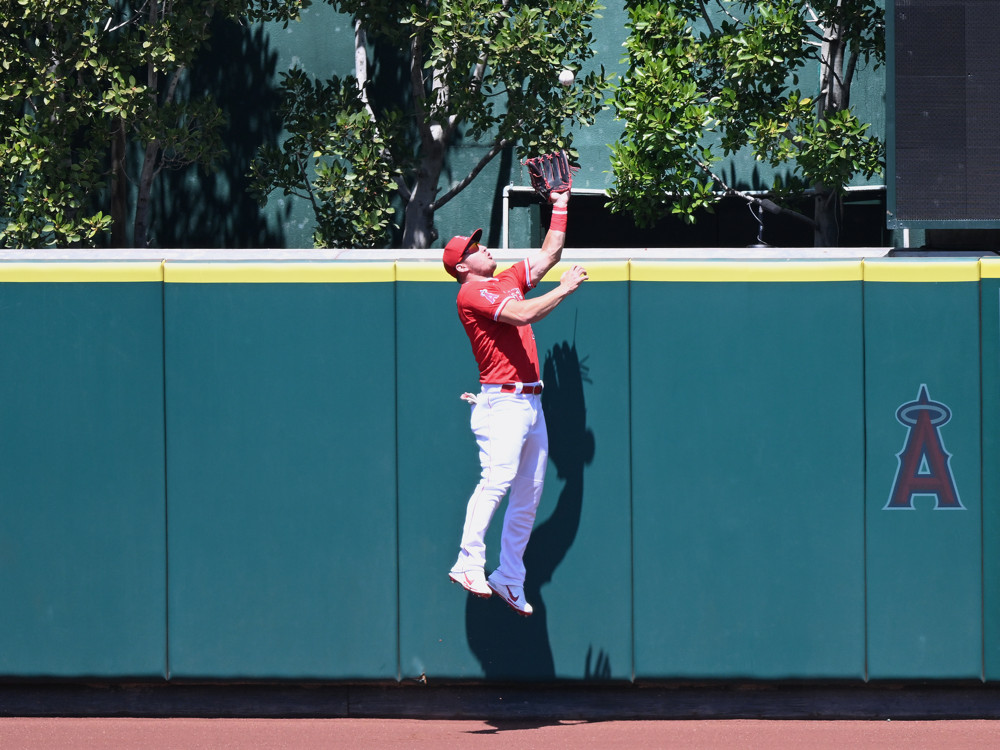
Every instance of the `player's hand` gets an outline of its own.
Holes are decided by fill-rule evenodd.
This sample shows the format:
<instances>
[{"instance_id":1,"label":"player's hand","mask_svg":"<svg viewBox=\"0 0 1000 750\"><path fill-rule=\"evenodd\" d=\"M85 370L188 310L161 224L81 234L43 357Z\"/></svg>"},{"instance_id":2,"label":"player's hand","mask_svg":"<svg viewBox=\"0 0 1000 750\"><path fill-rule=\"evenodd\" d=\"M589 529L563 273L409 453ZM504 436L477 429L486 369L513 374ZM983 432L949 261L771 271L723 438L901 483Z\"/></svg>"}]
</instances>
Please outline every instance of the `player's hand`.
<instances>
[{"instance_id":1,"label":"player's hand","mask_svg":"<svg viewBox=\"0 0 1000 750\"><path fill-rule=\"evenodd\" d=\"M570 199L570 190L565 190L560 192L553 192L549 194L548 198L553 207L559 207L563 208L567 207Z\"/></svg>"},{"instance_id":2,"label":"player's hand","mask_svg":"<svg viewBox=\"0 0 1000 750\"><path fill-rule=\"evenodd\" d=\"M560 276L560 284L568 289L569 293L575 291L580 285L584 281L589 279L586 269L578 265L574 265Z\"/></svg>"}]
</instances>

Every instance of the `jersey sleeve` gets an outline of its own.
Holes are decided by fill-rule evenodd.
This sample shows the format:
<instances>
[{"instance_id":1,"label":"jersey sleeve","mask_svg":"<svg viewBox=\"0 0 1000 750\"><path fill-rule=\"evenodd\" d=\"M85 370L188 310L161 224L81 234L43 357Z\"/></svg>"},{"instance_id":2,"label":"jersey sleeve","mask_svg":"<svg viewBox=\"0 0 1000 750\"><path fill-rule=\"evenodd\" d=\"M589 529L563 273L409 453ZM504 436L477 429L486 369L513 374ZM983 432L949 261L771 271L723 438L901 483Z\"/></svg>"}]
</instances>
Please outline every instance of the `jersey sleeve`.
<instances>
[{"instance_id":1,"label":"jersey sleeve","mask_svg":"<svg viewBox=\"0 0 1000 750\"><path fill-rule=\"evenodd\" d=\"M531 284L530 263L527 258L506 270L505 273L512 273L516 278L522 293L526 292L533 288Z\"/></svg>"},{"instance_id":2,"label":"jersey sleeve","mask_svg":"<svg viewBox=\"0 0 1000 750\"><path fill-rule=\"evenodd\" d=\"M531 282L531 267L530 260L527 258L521 263L516 264L516 267L520 267L523 277L521 282L523 291L526 292L533 288L534 288Z\"/></svg>"}]
</instances>

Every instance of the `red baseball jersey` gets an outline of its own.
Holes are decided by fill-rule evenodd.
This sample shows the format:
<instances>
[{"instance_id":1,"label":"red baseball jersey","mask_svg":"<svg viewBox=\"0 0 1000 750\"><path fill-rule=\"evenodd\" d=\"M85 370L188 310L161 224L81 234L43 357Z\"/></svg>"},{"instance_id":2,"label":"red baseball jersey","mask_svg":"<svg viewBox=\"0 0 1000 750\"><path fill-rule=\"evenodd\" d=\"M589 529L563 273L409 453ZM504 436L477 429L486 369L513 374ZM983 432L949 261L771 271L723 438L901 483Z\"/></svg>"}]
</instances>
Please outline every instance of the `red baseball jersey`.
<instances>
[{"instance_id":1,"label":"red baseball jersey","mask_svg":"<svg viewBox=\"0 0 1000 750\"><path fill-rule=\"evenodd\" d=\"M525 293L531 289L528 261L525 259L491 279L484 281L466 281L460 288L457 299L459 317L469 337L480 372L480 382L485 384L532 383L539 381L539 367L535 339L530 325L516 326L501 322L499 316L510 300L523 300Z\"/></svg>"}]
</instances>

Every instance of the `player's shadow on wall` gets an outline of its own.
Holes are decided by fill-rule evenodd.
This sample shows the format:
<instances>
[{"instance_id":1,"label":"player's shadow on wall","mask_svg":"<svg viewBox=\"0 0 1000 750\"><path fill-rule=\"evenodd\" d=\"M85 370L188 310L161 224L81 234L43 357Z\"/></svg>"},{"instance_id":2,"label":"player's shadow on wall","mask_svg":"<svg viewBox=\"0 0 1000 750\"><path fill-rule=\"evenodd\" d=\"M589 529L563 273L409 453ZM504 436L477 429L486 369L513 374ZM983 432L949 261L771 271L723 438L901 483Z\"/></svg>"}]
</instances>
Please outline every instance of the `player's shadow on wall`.
<instances>
[{"instance_id":1,"label":"player's shadow on wall","mask_svg":"<svg viewBox=\"0 0 1000 750\"><path fill-rule=\"evenodd\" d=\"M545 358L542 377L545 384L542 400L549 438L549 456L558 476L547 475L547 484L558 478L564 483L556 507L544 522L535 527L525 554L526 577L525 596L534 609L533 615L525 618L514 612L497 595L487 600L469 596L466 607L466 623L469 646L479 661L487 680L525 679L542 681L555 678L555 667L547 625L546 604L542 596L542 587L549 582L575 539L581 518L584 484L584 467L592 462L595 450L594 436L586 424L586 410L583 391L583 369L574 343L564 342L552 348ZM498 511L494 523L502 522L500 515L506 508L505 504ZM539 515L544 516L546 507L539 508Z\"/></svg>"}]
</instances>

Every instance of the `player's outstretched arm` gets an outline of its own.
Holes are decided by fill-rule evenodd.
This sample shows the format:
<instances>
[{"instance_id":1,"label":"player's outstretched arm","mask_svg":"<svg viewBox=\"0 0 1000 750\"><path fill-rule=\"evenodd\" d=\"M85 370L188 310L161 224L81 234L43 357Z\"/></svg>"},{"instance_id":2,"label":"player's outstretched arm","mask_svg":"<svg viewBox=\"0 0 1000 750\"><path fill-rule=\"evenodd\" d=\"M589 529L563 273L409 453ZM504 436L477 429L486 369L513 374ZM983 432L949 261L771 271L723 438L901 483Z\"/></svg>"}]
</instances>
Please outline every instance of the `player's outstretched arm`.
<instances>
[{"instance_id":1,"label":"player's outstretched arm","mask_svg":"<svg viewBox=\"0 0 1000 750\"><path fill-rule=\"evenodd\" d=\"M521 300L512 300L506 304L499 314L498 319L505 323L519 326L532 324L544 318L581 285L588 277L586 269L578 265L574 265L562 274L558 286L545 294L537 297Z\"/></svg>"},{"instance_id":2,"label":"player's outstretched arm","mask_svg":"<svg viewBox=\"0 0 1000 750\"><path fill-rule=\"evenodd\" d=\"M567 191L549 194L549 199L553 207L553 216L541 248L538 252L528 257L530 272L530 283L532 287L536 286L553 266L560 261L566 237L566 214L571 193Z\"/></svg>"}]
</instances>

